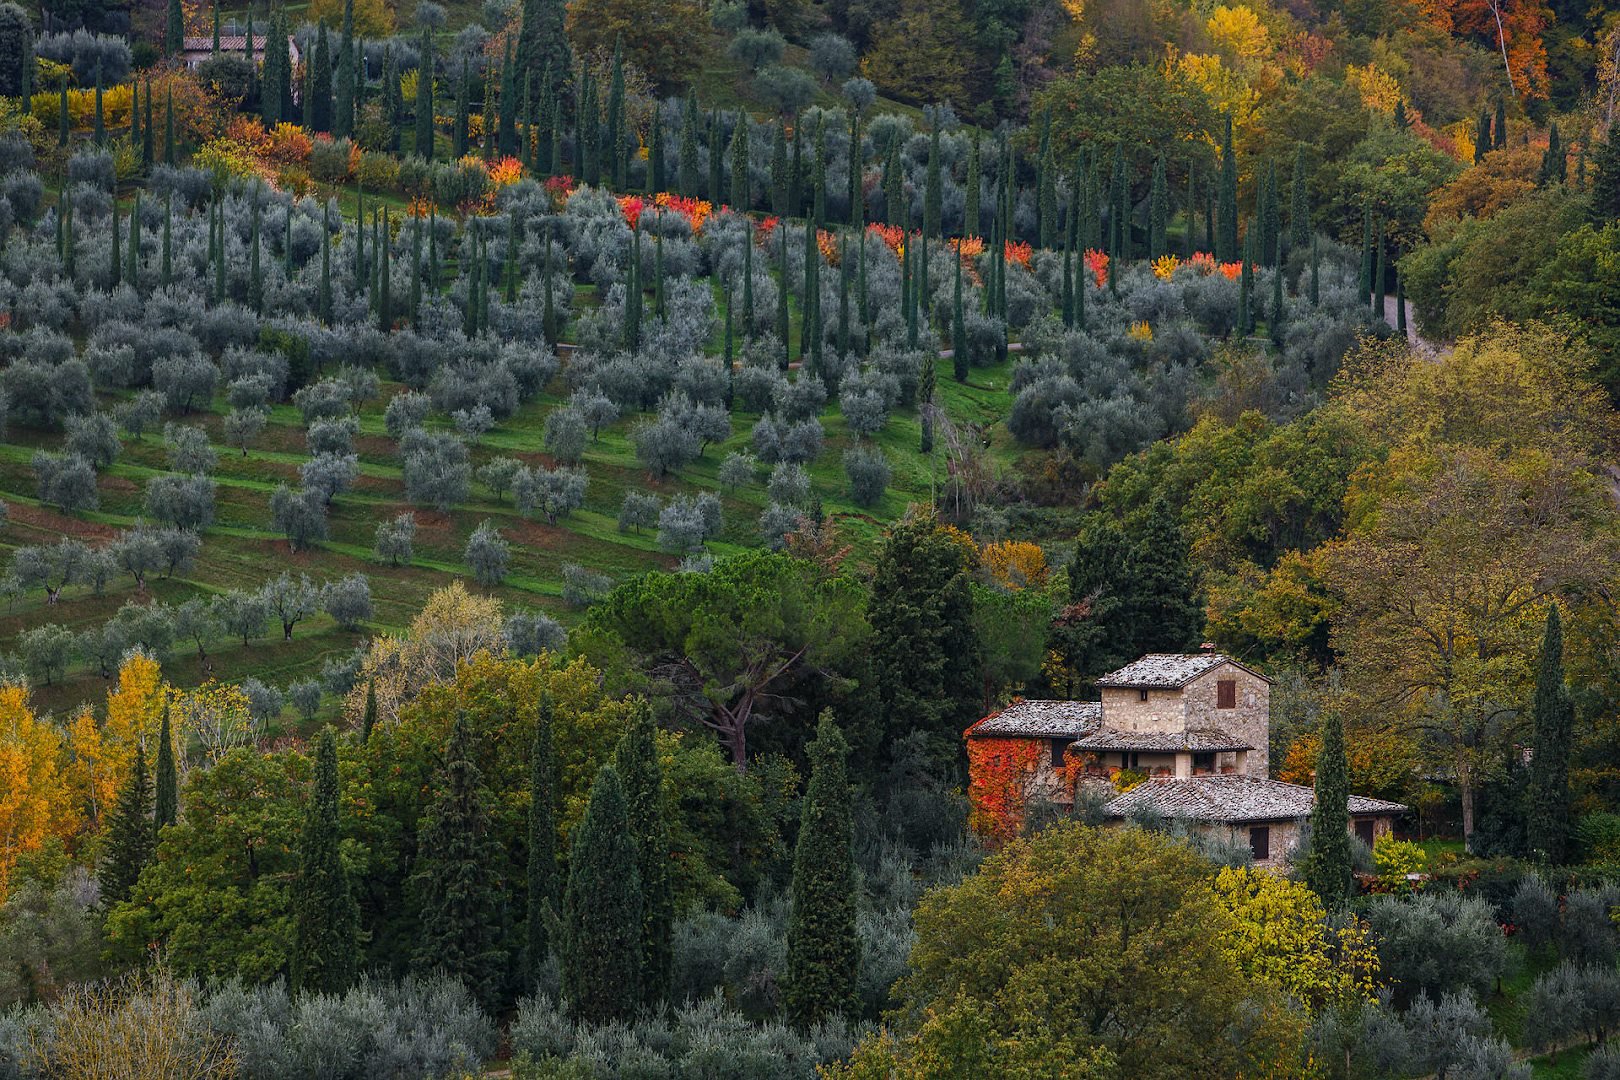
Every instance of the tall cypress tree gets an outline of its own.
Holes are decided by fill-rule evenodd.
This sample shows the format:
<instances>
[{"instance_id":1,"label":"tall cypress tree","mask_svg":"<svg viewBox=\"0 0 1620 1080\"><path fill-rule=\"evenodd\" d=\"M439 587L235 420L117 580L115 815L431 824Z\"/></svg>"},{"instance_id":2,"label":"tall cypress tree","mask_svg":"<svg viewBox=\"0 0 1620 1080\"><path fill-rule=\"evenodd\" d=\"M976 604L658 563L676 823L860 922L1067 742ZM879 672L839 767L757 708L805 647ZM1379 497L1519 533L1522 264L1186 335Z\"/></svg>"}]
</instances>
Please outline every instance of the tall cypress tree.
<instances>
[{"instance_id":1,"label":"tall cypress tree","mask_svg":"<svg viewBox=\"0 0 1620 1080\"><path fill-rule=\"evenodd\" d=\"M499 870L506 857L490 830L490 794L472 757L471 735L464 712L452 725L443 765L435 779L436 791L419 831L418 868L410 881L421 912L413 967L419 971L441 970L462 981L486 1009L499 998L506 966L503 885Z\"/></svg>"},{"instance_id":2,"label":"tall cypress tree","mask_svg":"<svg viewBox=\"0 0 1620 1080\"><path fill-rule=\"evenodd\" d=\"M626 793L615 766L608 764L599 771L593 783L584 816L573 835L563 905L561 954L562 994L572 1015L585 1022L598 1023L631 1018L642 1003L644 911L637 852L631 833Z\"/></svg>"},{"instance_id":3,"label":"tall cypress tree","mask_svg":"<svg viewBox=\"0 0 1620 1080\"><path fill-rule=\"evenodd\" d=\"M771 175L771 196L772 212L780 217L789 215L788 200L789 196L788 157L785 120L780 117L773 133Z\"/></svg>"},{"instance_id":4,"label":"tall cypress tree","mask_svg":"<svg viewBox=\"0 0 1620 1080\"><path fill-rule=\"evenodd\" d=\"M453 130L453 156L457 159L464 157L469 150L471 80L468 59L463 57L456 95L456 107Z\"/></svg>"},{"instance_id":5,"label":"tall cypress tree","mask_svg":"<svg viewBox=\"0 0 1620 1080\"><path fill-rule=\"evenodd\" d=\"M656 1006L668 998L672 988L671 930L674 916L670 877L670 842L655 731L650 712L644 702L638 704L629 728L617 745L612 762L625 790L627 828L634 842L643 903L642 972L641 985L645 1004Z\"/></svg>"},{"instance_id":6,"label":"tall cypress tree","mask_svg":"<svg viewBox=\"0 0 1620 1080\"><path fill-rule=\"evenodd\" d=\"M701 193L700 164L698 149L698 111L695 99L689 94L685 101L679 151L679 188L682 194L691 198L698 198Z\"/></svg>"},{"instance_id":7,"label":"tall cypress tree","mask_svg":"<svg viewBox=\"0 0 1620 1080\"><path fill-rule=\"evenodd\" d=\"M662 124L662 106L655 103L651 116L648 139L648 169L647 186L649 193L658 193L666 191L668 187L667 170L664 149L664 138Z\"/></svg>"},{"instance_id":8,"label":"tall cypress tree","mask_svg":"<svg viewBox=\"0 0 1620 1080\"><path fill-rule=\"evenodd\" d=\"M1232 122L1229 114L1226 118L1222 146L1220 179L1218 192L1216 249L1215 255L1218 262L1228 263L1238 258L1237 179L1237 166L1232 137Z\"/></svg>"},{"instance_id":9,"label":"tall cypress tree","mask_svg":"<svg viewBox=\"0 0 1620 1080\"><path fill-rule=\"evenodd\" d=\"M565 25L566 11L565 0L523 0L521 27L517 44L516 61L521 71L541 80L542 99L547 92L555 99L561 90L565 74L572 70L574 61L569 45Z\"/></svg>"},{"instance_id":10,"label":"tall cypress tree","mask_svg":"<svg viewBox=\"0 0 1620 1080\"><path fill-rule=\"evenodd\" d=\"M1304 154L1303 142L1296 149L1292 175L1289 223L1289 249L1301 250L1308 244L1312 231Z\"/></svg>"},{"instance_id":11,"label":"tall cypress tree","mask_svg":"<svg viewBox=\"0 0 1620 1080\"><path fill-rule=\"evenodd\" d=\"M354 86L356 78L356 67L354 53L354 15L353 0L344 0L341 28L341 39L337 46L338 53L333 86L333 114L331 118L332 133L337 137L347 137L353 134L356 106L354 98Z\"/></svg>"},{"instance_id":12,"label":"tall cypress tree","mask_svg":"<svg viewBox=\"0 0 1620 1080\"><path fill-rule=\"evenodd\" d=\"M751 205L751 192L749 158L749 123L746 113L739 109L731 143L731 175L730 202L733 209L746 214Z\"/></svg>"},{"instance_id":13,"label":"tall cypress tree","mask_svg":"<svg viewBox=\"0 0 1620 1080\"><path fill-rule=\"evenodd\" d=\"M860 110L851 108L850 113L849 147L847 164L849 224L860 230L865 224L864 190L863 177L864 166L863 141Z\"/></svg>"},{"instance_id":14,"label":"tall cypress tree","mask_svg":"<svg viewBox=\"0 0 1620 1080\"><path fill-rule=\"evenodd\" d=\"M166 7L164 46L164 56L175 57L184 49L184 16L181 0L168 0Z\"/></svg>"},{"instance_id":15,"label":"tall cypress tree","mask_svg":"<svg viewBox=\"0 0 1620 1080\"><path fill-rule=\"evenodd\" d=\"M259 104L261 121L267 129L273 129L281 120L281 99L278 91L281 84L281 68L288 60L282 37L282 48L277 48L280 20L278 12L273 11L266 34L267 39L260 76L261 87Z\"/></svg>"},{"instance_id":16,"label":"tall cypress tree","mask_svg":"<svg viewBox=\"0 0 1620 1080\"><path fill-rule=\"evenodd\" d=\"M67 147L70 137L70 114L67 78L64 74L60 80L59 114L58 125L58 146ZM1601 157L1599 161L1601 167Z\"/></svg>"},{"instance_id":17,"label":"tall cypress tree","mask_svg":"<svg viewBox=\"0 0 1620 1080\"><path fill-rule=\"evenodd\" d=\"M1155 161L1151 182L1149 216L1149 250L1150 258L1156 259L1168 252L1169 193L1164 157L1160 154Z\"/></svg>"},{"instance_id":18,"label":"tall cypress tree","mask_svg":"<svg viewBox=\"0 0 1620 1080\"><path fill-rule=\"evenodd\" d=\"M788 189L787 212L789 216L799 216L803 211L803 164L802 159L803 141L799 127L794 127L790 164L788 170Z\"/></svg>"},{"instance_id":19,"label":"tall cypress tree","mask_svg":"<svg viewBox=\"0 0 1620 1080\"><path fill-rule=\"evenodd\" d=\"M542 696L531 755L527 879L526 966L531 986L554 946L550 932L550 919L558 916L559 891L556 820L557 788L556 766L553 742L553 707L549 696Z\"/></svg>"},{"instance_id":20,"label":"tall cypress tree","mask_svg":"<svg viewBox=\"0 0 1620 1080\"><path fill-rule=\"evenodd\" d=\"M1201 640L1204 620L1185 537L1173 510L1162 496L1154 500L1137 533L1127 561L1127 575L1131 596L1129 604L1133 620L1140 633L1136 651L1147 653L1179 653Z\"/></svg>"},{"instance_id":21,"label":"tall cypress tree","mask_svg":"<svg viewBox=\"0 0 1620 1080\"><path fill-rule=\"evenodd\" d=\"M888 224L894 226L907 227L907 209L904 205L904 183L900 153L900 139L898 133L891 137L882 175L882 186L885 198L885 217Z\"/></svg>"},{"instance_id":22,"label":"tall cypress tree","mask_svg":"<svg viewBox=\"0 0 1620 1080\"><path fill-rule=\"evenodd\" d=\"M1505 99L1499 97L1496 104L1494 124L1492 132L1493 140L1493 149L1504 149L1507 144L1507 139L1505 107Z\"/></svg>"},{"instance_id":23,"label":"tall cypress tree","mask_svg":"<svg viewBox=\"0 0 1620 1080\"><path fill-rule=\"evenodd\" d=\"M317 745L311 794L298 847L299 872L291 884L290 897L294 923L294 933L289 963L290 981L294 990L324 993L341 993L355 983L360 963L360 916L340 855L340 795L335 734L329 726L321 734Z\"/></svg>"},{"instance_id":24,"label":"tall cypress tree","mask_svg":"<svg viewBox=\"0 0 1620 1080\"><path fill-rule=\"evenodd\" d=\"M1342 720L1335 710L1330 709L1322 716L1321 739L1314 779L1314 802L1311 814L1311 851L1305 870L1307 883L1330 911L1342 907L1352 895L1352 863L1348 814L1349 782Z\"/></svg>"},{"instance_id":25,"label":"tall cypress tree","mask_svg":"<svg viewBox=\"0 0 1620 1080\"><path fill-rule=\"evenodd\" d=\"M433 160L434 124L433 78L434 67L431 32L424 27L421 38L415 105L415 133L414 148L417 155L428 161Z\"/></svg>"},{"instance_id":26,"label":"tall cypress tree","mask_svg":"<svg viewBox=\"0 0 1620 1080\"><path fill-rule=\"evenodd\" d=\"M178 816L178 782L169 704L166 700L161 719L156 761L154 816L154 835L164 826L175 823Z\"/></svg>"},{"instance_id":27,"label":"tall cypress tree","mask_svg":"<svg viewBox=\"0 0 1620 1080\"><path fill-rule=\"evenodd\" d=\"M311 70L312 90L306 113L307 126L317 132L331 132L333 124L333 82L330 40L323 22L318 27Z\"/></svg>"},{"instance_id":28,"label":"tall cypress tree","mask_svg":"<svg viewBox=\"0 0 1620 1080\"><path fill-rule=\"evenodd\" d=\"M1267 169L1265 180L1266 201L1263 214L1262 231L1262 240L1264 245L1263 264L1269 267L1278 267L1281 261L1282 237L1279 183L1274 163L1269 163Z\"/></svg>"},{"instance_id":29,"label":"tall cypress tree","mask_svg":"<svg viewBox=\"0 0 1620 1080\"><path fill-rule=\"evenodd\" d=\"M707 141L708 161L708 181L709 201L715 206L721 206L725 201L722 185L723 150L721 140L721 128L718 110L711 109L709 124L709 136Z\"/></svg>"},{"instance_id":30,"label":"tall cypress tree","mask_svg":"<svg viewBox=\"0 0 1620 1080\"><path fill-rule=\"evenodd\" d=\"M387 147L390 152L398 154L402 146L403 104L398 59L390 41L385 47L382 71L382 97L380 102L382 117L387 129Z\"/></svg>"},{"instance_id":31,"label":"tall cypress tree","mask_svg":"<svg viewBox=\"0 0 1620 1080\"><path fill-rule=\"evenodd\" d=\"M625 101L624 63L621 37L616 40L611 71L607 107L607 136L604 151L604 174L610 178L614 188L623 191L627 183L627 160L628 152Z\"/></svg>"},{"instance_id":32,"label":"tall cypress tree","mask_svg":"<svg viewBox=\"0 0 1620 1080\"><path fill-rule=\"evenodd\" d=\"M501 70L499 109L499 122L496 134L498 149L504 155L513 155L519 150L516 123L518 116L518 68L513 58L512 41L508 39Z\"/></svg>"},{"instance_id":33,"label":"tall cypress tree","mask_svg":"<svg viewBox=\"0 0 1620 1080\"><path fill-rule=\"evenodd\" d=\"M147 769L144 747L138 743L130 774L121 788L106 827L102 862L97 874L103 906L108 907L128 899L142 870L151 860L155 847L155 836L151 818L153 795L150 775Z\"/></svg>"},{"instance_id":34,"label":"tall cypress tree","mask_svg":"<svg viewBox=\"0 0 1620 1080\"><path fill-rule=\"evenodd\" d=\"M1491 123L1489 114L1483 109L1478 116L1474 138L1473 163L1480 164L1491 148Z\"/></svg>"},{"instance_id":35,"label":"tall cypress tree","mask_svg":"<svg viewBox=\"0 0 1620 1080\"><path fill-rule=\"evenodd\" d=\"M1534 746L1529 787L1528 841L1529 855L1554 866L1562 864L1567 859L1571 812L1568 776L1575 709L1565 681L1560 613L1556 603L1550 606L1539 661L1532 709Z\"/></svg>"},{"instance_id":36,"label":"tall cypress tree","mask_svg":"<svg viewBox=\"0 0 1620 1080\"><path fill-rule=\"evenodd\" d=\"M821 713L815 740L806 747L811 770L804 798L792 874L784 1003L789 1021L804 1030L836 1015L852 1015L861 953L856 932L856 887L852 848L851 792L846 773L847 742L828 711Z\"/></svg>"}]
</instances>

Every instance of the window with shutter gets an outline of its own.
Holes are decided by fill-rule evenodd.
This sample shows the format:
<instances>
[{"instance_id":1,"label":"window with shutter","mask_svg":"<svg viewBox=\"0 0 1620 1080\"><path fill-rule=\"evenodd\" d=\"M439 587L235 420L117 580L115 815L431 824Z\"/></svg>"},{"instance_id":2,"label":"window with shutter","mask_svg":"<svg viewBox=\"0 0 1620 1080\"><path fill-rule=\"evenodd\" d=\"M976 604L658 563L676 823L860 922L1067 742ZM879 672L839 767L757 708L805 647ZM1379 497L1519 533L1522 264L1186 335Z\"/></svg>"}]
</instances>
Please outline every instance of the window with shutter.
<instances>
[{"instance_id":1,"label":"window with shutter","mask_svg":"<svg viewBox=\"0 0 1620 1080\"><path fill-rule=\"evenodd\" d=\"M1220 680L1217 684L1217 709L1236 709L1236 689L1235 680Z\"/></svg>"}]
</instances>

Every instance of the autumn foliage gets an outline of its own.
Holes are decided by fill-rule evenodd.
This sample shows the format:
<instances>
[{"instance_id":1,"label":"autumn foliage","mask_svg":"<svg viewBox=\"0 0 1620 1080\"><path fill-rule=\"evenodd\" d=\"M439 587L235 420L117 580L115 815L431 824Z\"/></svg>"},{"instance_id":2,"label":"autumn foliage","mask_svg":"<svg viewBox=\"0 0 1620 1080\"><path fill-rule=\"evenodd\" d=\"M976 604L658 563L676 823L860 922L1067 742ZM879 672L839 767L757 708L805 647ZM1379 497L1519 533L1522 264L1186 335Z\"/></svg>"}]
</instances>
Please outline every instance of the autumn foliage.
<instances>
[{"instance_id":1,"label":"autumn foliage","mask_svg":"<svg viewBox=\"0 0 1620 1080\"><path fill-rule=\"evenodd\" d=\"M968 793L970 806L969 823L974 832L992 846L998 846L1018 835L1024 821L1028 782L1039 768L1045 744L1037 740L1016 738L970 737L966 741L970 777Z\"/></svg>"}]
</instances>

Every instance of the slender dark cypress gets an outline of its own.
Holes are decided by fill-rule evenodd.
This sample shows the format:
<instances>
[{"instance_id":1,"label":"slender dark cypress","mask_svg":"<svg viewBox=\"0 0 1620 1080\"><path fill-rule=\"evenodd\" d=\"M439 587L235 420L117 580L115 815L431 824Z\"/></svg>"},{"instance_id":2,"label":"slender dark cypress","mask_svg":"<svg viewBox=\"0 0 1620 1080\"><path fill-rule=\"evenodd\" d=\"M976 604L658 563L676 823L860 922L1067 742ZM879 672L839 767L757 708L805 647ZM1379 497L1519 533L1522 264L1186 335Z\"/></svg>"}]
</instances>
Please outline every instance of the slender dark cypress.
<instances>
[{"instance_id":1,"label":"slender dark cypress","mask_svg":"<svg viewBox=\"0 0 1620 1080\"><path fill-rule=\"evenodd\" d=\"M552 724L553 707L548 694L541 697L531 754L527 878L526 964L527 982L533 986L548 955L553 950L548 917L557 918L560 895L557 859L557 783Z\"/></svg>"},{"instance_id":2,"label":"slender dark cypress","mask_svg":"<svg viewBox=\"0 0 1620 1080\"><path fill-rule=\"evenodd\" d=\"M812 762L794 858L787 942L787 963L784 1002L789 1021L801 1029L807 1029L835 1015L853 1015L860 954L856 929L856 898L850 789L846 774L847 743L828 711L822 713L815 740L806 748Z\"/></svg>"},{"instance_id":3,"label":"slender dark cypress","mask_svg":"<svg viewBox=\"0 0 1620 1080\"><path fill-rule=\"evenodd\" d=\"M954 279L952 321L953 372L957 381L965 383L969 376L969 358L967 354L965 331L965 318L963 294L961 257L954 258Z\"/></svg>"},{"instance_id":4,"label":"slender dark cypress","mask_svg":"<svg viewBox=\"0 0 1620 1080\"><path fill-rule=\"evenodd\" d=\"M625 788L627 826L636 850L638 877L641 885L643 925L641 986L644 1004L657 1006L670 996L672 985L671 931L674 917L670 877L671 853L655 730L647 704L640 702L637 707L630 726L614 751L612 762Z\"/></svg>"},{"instance_id":5,"label":"slender dark cypress","mask_svg":"<svg viewBox=\"0 0 1620 1080\"><path fill-rule=\"evenodd\" d=\"M155 846L155 837L151 819L153 793L143 745L137 742L134 761L129 776L121 788L106 825L102 861L97 874L103 905L108 908L129 898L143 868L151 861Z\"/></svg>"},{"instance_id":6,"label":"slender dark cypress","mask_svg":"<svg viewBox=\"0 0 1620 1080\"><path fill-rule=\"evenodd\" d=\"M317 747L312 789L299 842L298 858L299 870L290 887L294 926L293 941L289 959L290 981L294 990L332 994L346 991L356 980L360 963L360 916L340 854L340 796L335 735L329 726L321 734Z\"/></svg>"},{"instance_id":7,"label":"slender dark cypress","mask_svg":"<svg viewBox=\"0 0 1620 1080\"><path fill-rule=\"evenodd\" d=\"M161 719L156 761L154 816L154 838L160 838L162 827L176 822L178 817L178 783L169 705L166 700Z\"/></svg>"},{"instance_id":8,"label":"slender dark cypress","mask_svg":"<svg viewBox=\"0 0 1620 1080\"><path fill-rule=\"evenodd\" d=\"M1352 895L1352 862L1348 818L1349 783L1342 720L1335 710L1327 710L1322 719L1321 739L1314 779L1314 801L1311 817L1311 853L1306 868L1307 882L1330 911L1342 907Z\"/></svg>"},{"instance_id":9,"label":"slender dark cypress","mask_svg":"<svg viewBox=\"0 0 1620 1080\"><path fill-rule=\"evenodd\" d=\"M434 70L431 32L424 26L420 44L418 76L415 105L415 133L414 148L417 155L428 161L432 161L434 156L433 74Z\"/></svg>"},{"instance_id":10,"label":"slender dark cypress","mask_svg":"<svg viewBox=\"0 0 1620 1080\"><path fill-rule=\"evenodd\" d=\"M631 834L626 793L616 768L610 763L600 769L592 785L584 816L573 833L567 881L563 897L561 959L562 993L572 1016L595 1024L630 1018L645 1000L642 989L644 910L636 847Z\"/></svg>"},{"instance_id":11,"label":"slender dark cypress","mask_svg":"<svg viewBox=\"0 0 1620 1080\"><path fill-rule=\"evenodd\" d=\"M1532 856L1551 865L1560 865L1566 860L1571 822L1569 768L1575 709L1565 681L1561 620L1556 602L1549 607L1538 667L1532 710L1534 740L1527 821L1527 845Z\"/></svg>"}]
</instances>

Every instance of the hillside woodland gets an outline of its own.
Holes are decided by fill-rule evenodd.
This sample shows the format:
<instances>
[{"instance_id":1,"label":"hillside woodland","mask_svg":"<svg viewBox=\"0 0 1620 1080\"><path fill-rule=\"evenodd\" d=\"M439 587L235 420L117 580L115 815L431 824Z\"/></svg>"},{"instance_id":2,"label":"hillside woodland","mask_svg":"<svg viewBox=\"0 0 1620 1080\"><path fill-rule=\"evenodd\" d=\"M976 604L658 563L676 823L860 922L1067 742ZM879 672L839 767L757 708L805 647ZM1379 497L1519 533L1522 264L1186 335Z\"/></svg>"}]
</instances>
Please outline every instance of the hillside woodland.
<instances>
[{"instance_id":1,"label":"hillside woodland","mask_svg":"<svg viewBox=\"0 0 1620 1080\"><path fill-rule=\"evenodd\" d=\"M1620 12L1532 0L1057 0L326 0L261 7L148 0L44 0L38 10L0 3L0 1078L1180 1078L1620 1078L1620 619L1616 401L1620 401ZM1282 868L1167 819L1107 820L1094 799L1035 806L990 838L974 827L963 730L1016 698L1093 699L1099 677L1141 656L1208 645L1271 678L1271 775L1327 793L1309 825L1341 836L1346 790L1406 805L1400 839L1302 844Z\"/></svg>"}]
</instances>

